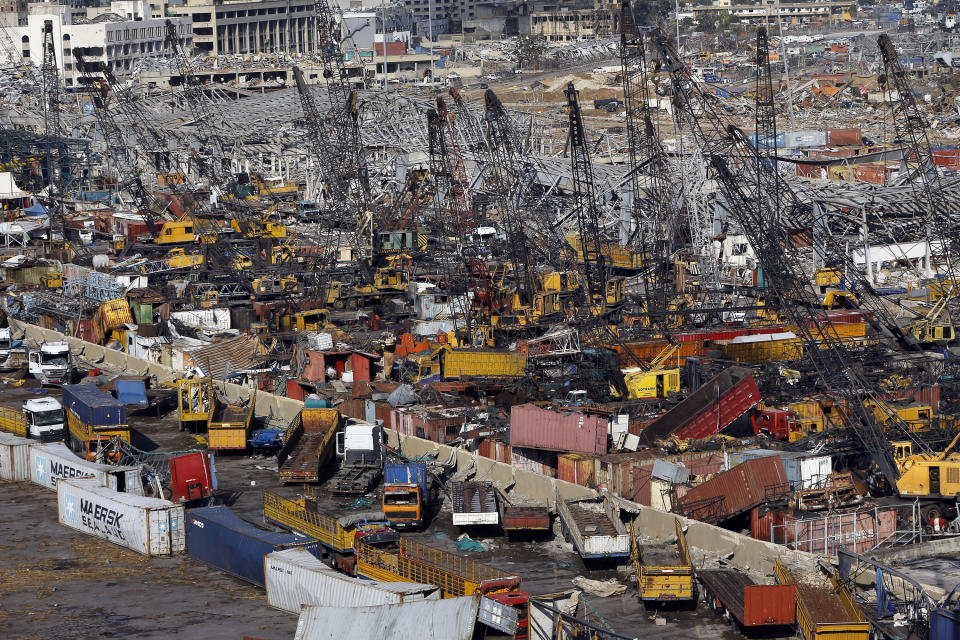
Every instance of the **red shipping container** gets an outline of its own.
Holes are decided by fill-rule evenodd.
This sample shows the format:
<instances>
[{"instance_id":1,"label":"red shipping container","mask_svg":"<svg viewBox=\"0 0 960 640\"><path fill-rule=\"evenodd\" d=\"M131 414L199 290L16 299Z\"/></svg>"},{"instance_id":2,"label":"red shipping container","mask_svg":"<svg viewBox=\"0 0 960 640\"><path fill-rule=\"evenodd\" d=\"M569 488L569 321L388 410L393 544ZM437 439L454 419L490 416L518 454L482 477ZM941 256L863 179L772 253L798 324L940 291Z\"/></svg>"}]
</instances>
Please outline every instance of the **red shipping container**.
<instances>
[{"instance_id":1,"label":"red shipping container","mask_svg":"<svg viewBox=\"0 0 960 640\"><path fill-rule=\"evenodd\" d=\"M529 447L555 451L596 454L603 455L607 450L607 439L608 421L601 417L575 413L561 413L543 409L531 404L512 406L509 436L511 447Z\"/></svg>"},{"instance_id":2,"label":"red shipping container","mask_svg":"<svg viewBox=\"0 0 960 640\"><path fill-rule=\"evenodd\" d=\"M386 56L394 56L405 55L407 51L407 45L403 42L386 42ZM384 56L384 43L380 42L374 43L375 53L378 56Z\"/></svg>"},{"instance_id":3,"label":"red shipping container","mask_svg":"<svg viewBox=\"0 0 960 640\"><path fill-rule=\"evenodd\" d=\"M707 522L716 523L745 512L768 501L782 497L789 489L789 484L781 458L776 456L748 460L734 467L693 488L677 501L675 511Z\"/></svg>"},{"instance_id":4,"label":"red shipping container","mask_svg":"<svg viewBox=\"0 0 960 640\"><path fill-rule=\"evenodd\" d=\"M557 475L558 479L583 486L593 487L595 480L595 458L580 454L571 453L558 456L558 470Z\"/></svg>"},{"instance_id":5,"label":"red shipping container","mask_svg":"<svg viewBox=\"0 0 960 640\"><path fill-rule=\"evenodd\" d=\"M826 144L832 146L859 146L863 144L862 130L859 128L834 128L830 129L826 129Z\"/></svg>"},{"instance_id":6,"label":"red shipping container","mask_svg":"<svg viewBox=\"0 0 960 640\"><path fill-rule=\"evenodd\" d=\"M854 177L856 181L882 185L886 183L886 165L866 164L854 166Z\"/></svg>"},{"instance_id":7,"label":"red shipping container","mask_svg":"<svg viewBox=\"0 0 960 640\"><path fill-rule=\"evenodd\" d=\"M212 482L207 455L201 452L174 457L169 460L171 479L171 500L175 502L197 500L212 495Z\"/></svg>"},{"instance_id":8,"label":"red shipping container","mask_svg":"<svg viewBox=\"0 0 960 640\"><path fill-rule=\"evenodd\" d=\"M897 525L897 514L894 508L833 513L820 516L806 514L800 517L792 512L769 512L761 516L757 508L751 514L751 536L757 539L769 541L784 545L791 549L826 555L836 555L840 546L845 546L859 553L867 552L896 531Z\"/></svg>"}]
</instances>

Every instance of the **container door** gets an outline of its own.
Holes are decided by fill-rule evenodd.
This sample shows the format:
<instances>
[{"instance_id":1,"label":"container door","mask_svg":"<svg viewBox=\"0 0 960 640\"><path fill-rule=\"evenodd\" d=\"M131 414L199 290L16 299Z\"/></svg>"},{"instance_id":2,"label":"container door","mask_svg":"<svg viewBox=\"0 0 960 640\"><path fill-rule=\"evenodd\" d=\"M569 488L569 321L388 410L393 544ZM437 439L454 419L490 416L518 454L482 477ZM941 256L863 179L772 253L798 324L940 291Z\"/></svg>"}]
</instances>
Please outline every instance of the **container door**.
<instances>
[{"instance_id":1,"label":"container door","mask_svg":"<svg viewBox=\"0 0 960 640\"><path fill-rule=\"evenodd\" d=\"M169 512L167 509L147 510L147 518L149 537L149 545L150 555L170 555Z\"/></svg>"},{"instance_id":2,"label":"container door","mask_svg":"<svg viewBox=\"0 0 960 640\"><path fill-rule=\"evenodd\" d=\"M172 554L183 553L186 549L186 532L185 511L182 506L176 506L168 509L169 527L170 551Z\"/></svg>"},{"instance_id":3,"label":"container door","mask_svg":"<svg viewBox=\"0 0 960 640\"><path fill-rule=\"evenodd\" d=\"M123 491L123 488L118 488L118 484L122 485L124 483L118 483L117 478L117 474L113 473L106 473L106 483L107 487L114 491Z\"/></svg>"}]
</instances>

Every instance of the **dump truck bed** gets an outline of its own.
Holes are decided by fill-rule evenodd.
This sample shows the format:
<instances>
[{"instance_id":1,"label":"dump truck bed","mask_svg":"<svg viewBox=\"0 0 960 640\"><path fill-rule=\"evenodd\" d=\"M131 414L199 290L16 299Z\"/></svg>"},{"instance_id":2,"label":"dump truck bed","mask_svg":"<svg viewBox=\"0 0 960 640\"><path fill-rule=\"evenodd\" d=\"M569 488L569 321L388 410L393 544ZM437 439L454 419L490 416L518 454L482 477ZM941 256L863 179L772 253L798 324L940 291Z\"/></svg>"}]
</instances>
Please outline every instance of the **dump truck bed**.
<instances>
[{"instance_id":1,"label":"dump truck bed","mask_svg":"<svg viewBox=\"0 0 960 640\"><path fill-rule=\"evenodd\" d=\"M775 562L775 571L779 584L796 585L797 624L805 640L869 640L871 627L853 600L851 595L840 581L835 571L830 580L830 585L822 584L814 585L795 581L788 569L778 558Z\"/></svg>"},{"instance_id":2,"label":"dump truck bed","mask_svg":"<svg viewBox=\"0 0 960 640\"><path fill-rule=\"evenodd\" d=\"M557 499L558 513L575 547L583 559L626 557L630 552L630 537L625 527L617 515L611 502L605 498L602 510L590 509L580 505Z\"/></svg>"},{"instance_id":3,"label":"dump truck bed","mask_svg":"<svg viewBox=\"0 0 960 640\"><path fill-rule=\"evenodd\" d=\"M503 529L508 532L515 531L547 531L551 529L551 519L548 507L529 507L504 505L501 510L501 520Z\"/></svg>"},{"instance_id":4,"label":"dump truck bed","mask_svg":"<svg viewBox=\"0 0 960 640\"><path fill-rule=\"evenodd\" d=\"M495 490L491 482L450 482L453 507L453 525L458 526L485 525L494 525L500 523Z\"/></svg>"},{"instance_id":5,"label":"dump truck bed","mask_svg":"<svg viewBox=\"0 0 960 640\"><path fill-rule=\"evenodd\" d=\"M755 584L749 576L739 571L728 569L698 570L697 575L706 590L743 626L752 627L760 626L793 625L796 618L796 593L794 585L762 584Z\"/></svg>"},{"instance_id":6,"label":"dump truck bed","mask_svg":"<svg viewBox=\"0 0 960 640\"><path fill-rule=\"evenodd\" d=\"M319 482L320 468L332 454L337 431L340 424L340 415L337 409L304 409L291 423L284 435L283 445L277 454L279 475L283 483L300 482Z\"/></svg>"},{"instance_id":7,"label":"dump truck bed","mask_svg":"<svg viewBox=\"0 0 960 640\"><path fill-rule=\"evenodd\" d=\"M647 601L674 601L691 600L693 596L693 567L682 528L678 520L675 520L676 542L672 544L657 544L639 545L631 532L631 556L637 578L637 586L640 599Z\"/></svg>"}]
</instances>

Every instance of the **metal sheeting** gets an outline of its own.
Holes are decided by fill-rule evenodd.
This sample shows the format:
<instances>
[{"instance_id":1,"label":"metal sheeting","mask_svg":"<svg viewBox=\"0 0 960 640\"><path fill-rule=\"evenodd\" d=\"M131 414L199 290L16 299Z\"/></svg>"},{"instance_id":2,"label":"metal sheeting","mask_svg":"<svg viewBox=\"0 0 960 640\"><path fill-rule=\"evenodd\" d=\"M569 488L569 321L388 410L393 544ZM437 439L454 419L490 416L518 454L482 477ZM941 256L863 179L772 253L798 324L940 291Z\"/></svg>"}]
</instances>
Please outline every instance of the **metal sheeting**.
<instances>
[{"instance_id":1,"label":"metal sheeting","mask_svg":"<svg viewBox=\"0 0 960 640\"><path fill-rule=\"evenodd\" d=\"M101 485L114 490L119 488L129 494L143 495L142 481L138 467L99 464L78 458L68 447L61 443L39 444L33 442L30 446L30 480L34 483L55 491L59 479L89 477L96 477Z\"/></svg>"},{"instance_id":2,"label":"metal sheeting","mask_svg":"<svg viewBox=\"0 0 960 640\"><path fill-rule=\"evenodd\" d=\"M393 640L471 640L478 615L479 598L470 596L437 600L427 600L397 605L358 607L304 607L301 612L294 638L298 640L368 640L372 638L389 638Z\"/></svg>"},{"instance_id":3,"label":"metal sheeting","mask_svg":"<svg viewBox=\"0 0 960 640\"><path fill-rule=\"evenodd\" d=\"M242 335L212 345L191 351L189 354L194 363L201 369L204 375L219 380L225 379L230 373L256 367L269 358L264 357L266 350L259 338L249 335Z\"/></svg>"},{"instance_id":4,"label":"metal sheeting","mask_svg":"<svg viewBox=\"0 0 960 640\"><path fill-rule=\"evenodd\" d=\"M293 613L299 613L303 606L333 607L372 606L407 603L420 600L438 600L441 596L439 587L412 583L393 583L353 578L329 568L307 551L300 549L289 549L268 554L264 558L264 571L266 579L267 601L270 606Z\"/></svg>"},{"instance_id":5,"label":"metal sheeting","mask_svg":"<svg viewBox=\"0 0 960 640\"><path fill-rule=\"evenodd\" d=\"M85 479L63 479L57 485L58 522L73 529L149 556L179 554L186 548L184 529L185 522L183 506L165 500L121 493L99 485L99 481L95 478Z\"/></svg>"},{"instance_id":6,"label":"metal sheeting","mask_svg":"<svg viewBox=\"0 0 960 640\"><path fill-rule=\"evenodd\" d=\"M7 481L30 481L29 451L31 440L6 433L0 432L0 480Z\"/></svg>"}]
</instances>

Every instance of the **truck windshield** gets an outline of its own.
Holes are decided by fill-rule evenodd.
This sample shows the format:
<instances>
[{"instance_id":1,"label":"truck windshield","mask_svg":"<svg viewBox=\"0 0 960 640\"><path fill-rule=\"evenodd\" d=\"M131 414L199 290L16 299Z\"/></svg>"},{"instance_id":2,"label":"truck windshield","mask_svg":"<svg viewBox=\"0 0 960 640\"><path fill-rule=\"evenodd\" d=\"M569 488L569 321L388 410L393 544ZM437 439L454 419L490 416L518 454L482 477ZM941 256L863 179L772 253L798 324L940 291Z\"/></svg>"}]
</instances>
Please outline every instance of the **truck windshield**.
<instances>
[{"instance_id":1,"label":"truck windshield","mask_svg":"<svg viewBox=\"0 0 960 640\"><path fill-rule=\"evenodd\" d=\"M0 349L5 350L9 350L11 347L11 340L7 339L0 339Z\"/></svg>"},{"instance_id":2,"label":"truck windshield","mask_svg":"<svg viewBox=\"0 0 960 640\"><path fill-rule=\"evenodd\" d=\"M58 424L62 424L65 420L65 414L63 409L46 410L33 413L34 419L34 424L38 426L48 426Z\"/></svg>"},{"instance_id":3,"label":"truck windshield","mask_svg":"<svg viewBox=\"0 0 960 640\"><path fill-rule=\"evenodd\" d=\"M64 354L41 354L41 363L53 366L64 367L67 365L67 356Z\"/></svg>"},{"instance_id":4,"label":"truck windshield","mask_svg":"<svg viewBox=\"0 0 960 640\"><path fill-rule=\"evenodd\" d=\"M384 494L384 503L390 505L417 505L417 497L416 493L411 491L412 492L388 492Z\"/></svg>"}]
</instances>

